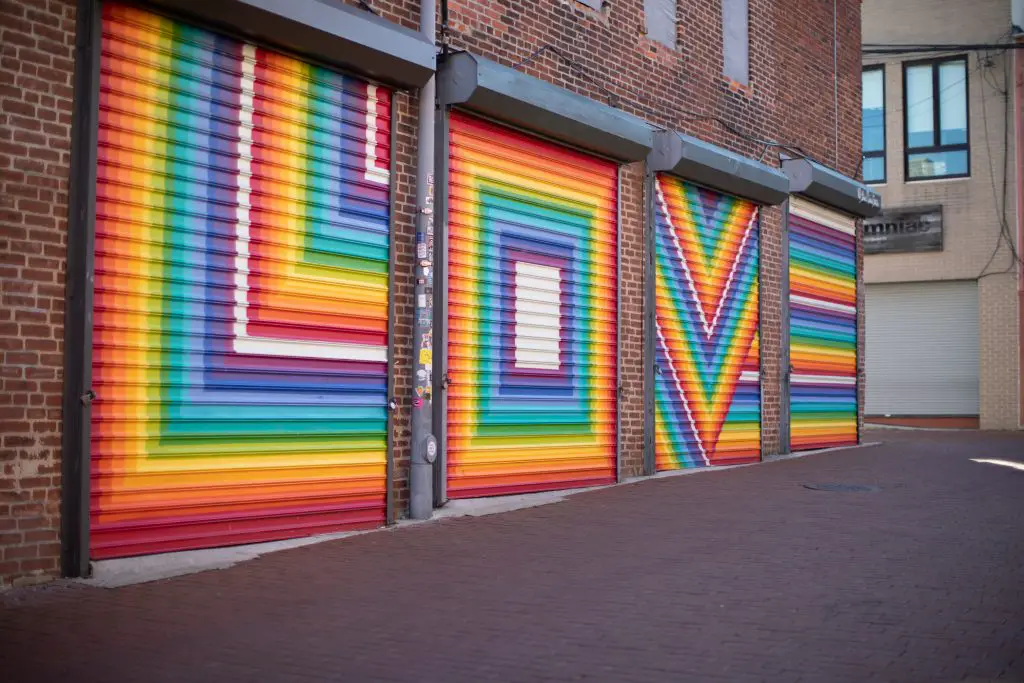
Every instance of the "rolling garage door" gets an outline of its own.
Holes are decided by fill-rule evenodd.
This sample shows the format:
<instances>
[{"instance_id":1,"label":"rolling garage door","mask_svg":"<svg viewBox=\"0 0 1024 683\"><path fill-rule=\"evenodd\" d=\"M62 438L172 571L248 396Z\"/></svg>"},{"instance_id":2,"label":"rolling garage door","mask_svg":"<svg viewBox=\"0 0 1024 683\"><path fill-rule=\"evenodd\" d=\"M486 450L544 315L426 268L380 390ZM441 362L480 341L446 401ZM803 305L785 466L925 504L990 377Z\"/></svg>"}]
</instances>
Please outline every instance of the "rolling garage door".
<instances>
[{"instance_id":1,"label":"rolling garage door","mask_svg":"<svg viewBox=\"0 0 1024 683\"><path fill-rule=\"evenodd\" d=\"M790 201L789 224L790 331L790 443L792 451L857 443L857 314L855 220L846 215L793 196Z\"/></svg>"},{"instance_id":2,"label":"rolling garage door","mask_svg":"<svg viewBox=\"0 0 1024 683\"><path fill-rule=\"evenodd\" d=\"M866 414L874 416L978 416L980 407L979 384L979 334L978 289L976 281L887 284L866 285Z\"/></svg>"},{"instance_id":3,"label":"rolling garage door","mask_svg":"<svg viewBox=\"0 0 1024 683\"><path fill-rule=\"evenodd\" d=\"M462 497L565 488L612 482L616 471L616 422L617 168L615 164L454 111L450 123L449 225L447 463L448 495Z\"/></svg>"},{"instance_id":4,"label":"rolling garage door","mask_svg":"<svg viewBox=\"0 0 1024 683\"><path fill-rule=\"evenodd\" d=\"M388 329L390 93L378 87L295 59L129 7L104 3L98 147L92 385L96 394L91 429L91 556L101 558L283 538L385 522Z\"/></svg>"},{"instance_id":5,"label":"rolling garage door","mask_svg":"<svg viewBox=\"0 0 1024 683\"><path fill-rule=\"evenodd\" d=\"M658 470L753 461L760 458L760 428L758 320L758 208L755 203L693 185L668 175L658 175L655 181L654 255L655 259L655 461Z\"/></svg>"}]
</instances>

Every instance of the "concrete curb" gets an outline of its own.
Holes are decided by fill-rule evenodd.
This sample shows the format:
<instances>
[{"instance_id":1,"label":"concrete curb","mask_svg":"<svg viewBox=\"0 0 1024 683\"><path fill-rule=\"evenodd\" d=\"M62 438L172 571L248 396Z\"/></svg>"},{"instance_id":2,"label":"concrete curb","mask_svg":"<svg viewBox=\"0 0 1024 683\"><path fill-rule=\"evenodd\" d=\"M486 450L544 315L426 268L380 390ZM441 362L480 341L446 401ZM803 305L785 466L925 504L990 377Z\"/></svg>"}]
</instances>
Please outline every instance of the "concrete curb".
<instances>
[{"instance_id":1,"label":"concrete curb","mask_svg":"<svg viewBox=\"0 0 1024 683\"><path fill-rule=\"evenodd\" d=\"M857 445L814 450L778 456L768 456L760 462L714 467L703 467L661 472L648 476L631 477L615 484L570 490L474 499L452 500L436 511L430 520L400 520L393 526L367 530L334 533L288 540L220 548L176 552L145 556L99 561L92 564L92 577L73 580L84 585L106 588L117 588L209 571L226 569L266 554L375 532L396 530L464 517L479 517L504 513L558 503L574 495L659 479L723 471L843 450L852 450L880 445L881 441Z\"/></svg>"}]
</instances>

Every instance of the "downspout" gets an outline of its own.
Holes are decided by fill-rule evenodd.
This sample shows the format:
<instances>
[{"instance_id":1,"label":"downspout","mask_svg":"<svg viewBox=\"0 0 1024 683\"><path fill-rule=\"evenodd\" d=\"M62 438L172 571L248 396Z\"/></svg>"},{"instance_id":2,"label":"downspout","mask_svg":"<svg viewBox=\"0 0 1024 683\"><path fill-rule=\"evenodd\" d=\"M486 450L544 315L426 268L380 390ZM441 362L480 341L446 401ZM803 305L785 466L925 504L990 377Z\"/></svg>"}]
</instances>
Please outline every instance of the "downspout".
<instances>
[{"instance_id":1,"label":"downspout","mask_svg":"<svg viewBox=\"0 0 1024 683\"><path fill-rule=\"evenodd\" d=\"M840 172L839 161L839 106L838 83L838 15L837 0L833 0L833 69L834 111L834 142L835 146L834 161L834 168Z\"/></svg>"},{"instance_id":2,"label":"downspout","mask_svg":"<svg viewBox=\"0 0 1024 683\"><path fill-rule=\"evenodd\" d=\"M416 181L415 266L412 378L413 385L411 419L410 514L411 519L429 519L433 509L433 464L437 454L436 441L432 431L433 367L433 249L434 227L433 204L434 177L435 78L433 74L418 93L418 117ZM421 0L420 17L420 31L431 44L435 44L436 0Z\"/></svg>"},{"instance_id":3,"label":"downspout","mask_svg":"<svg viewBox=\"0 0 1024 683\"><path fill-rule=\"evenodd\" d=\"M1015 149L1016 221L1017 226L1016 253L1019 258L1024 246L1024 50L1014 50L1014 85L1015 105L1014 109L1015 129L1014 145ZM1017 262L1018 299L1018 410L1019 426L1024 427L1024 264ZM1024 38L1017 38L1018 44L1024 45Z\"/></svg>"}]
</instances>

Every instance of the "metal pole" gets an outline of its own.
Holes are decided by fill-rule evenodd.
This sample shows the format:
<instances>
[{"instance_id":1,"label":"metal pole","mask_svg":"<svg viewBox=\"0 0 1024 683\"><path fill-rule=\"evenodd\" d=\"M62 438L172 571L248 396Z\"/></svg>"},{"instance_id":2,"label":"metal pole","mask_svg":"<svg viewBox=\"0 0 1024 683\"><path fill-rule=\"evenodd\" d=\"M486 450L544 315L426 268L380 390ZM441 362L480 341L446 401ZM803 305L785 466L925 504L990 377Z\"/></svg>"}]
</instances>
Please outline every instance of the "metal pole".
<instances>
[{"instance_id":1,"label":"metal pole","mask_svg":"<svg viewBox=\"0 0 1024 683\"><path fill-rule=\"evenodd\" d=\"M410 517L414 519L428 519L433 513L433 463L437 454L436 441L432 431L433 367L433 273L434 229L433 202L434 176L435 80L433 76L419 91L418 106L418 145L416 207L414 315L413 328L413 385L411 423ZM420 30L432 45L435 41L436 0L421 0Z\"/></svg>"},{"instance_id":2,"label":"metal pole","mask_svg":"<svg viewBox=\"0 0 1024 683\"><path fill-rule=\"evenodd\" d=\"M438 287L435 299L434 322L436 333L434 337L434 361L433 376L437 378L438 392L433 398L433 422L434 436L437 442L437 458L434 464L434 506L438 508L447 503L447 427L448 317L448 266L447 262L448 246L448 179L450 135L449 115L446 107L440 107L436 116L435 137L435 176L439 181L436 187L435 215L436 229L435 234L433 276ZM443 44L441 59L444 59L445 48ZM442 10L447 6L444 1Z\"/></svg>"},{"instance_id":3,"label":"metal pole","mask_svg":"<svg viewBox=\"0 0 1024 683\"><path fill-rule=\"evenodd\" d=\"M1014 140L1016 162L1014 171L1016 183L1017 257L1024 253L1024 53L1014 51L1014 105L1015 135ZM1018 369L1019 425L1024 427L1024 264L1017 263L1018 283L1018 343L1019 365ZM1017 43L1024 43L1024 39L1018 38Z\"/></svg>"},{"instance_id":4,"label":"metal pole","mask_svg":"<svg viewBox=\"0 0 1024 683\"><path fill-rule=\"evenodd\" d=\"M834 135L835 149L834 166L836 170L841 172L839 162L839 105L838 82L838 11L837 0L833 0L833 54L834 126Z\"/></svg>"},{"instance_id":5,"label":"metal pole","mask_svg":"<svg viewBox=\"0 0 1024 683\"><path fill-rule=\"evenodd\" d=\"M397 405L395 379L395 324L396 302L393 294L388 297L388 350L387 399L386 483L386 525L394 525L396 516L394 488L395 474L394 441L394 430ZM388 282L394 287L397 269L397 248L395 242L397 219L396 215L397 197L397 153L397 127L393 116L390 128L390 153L389 166L392 170L389 177L389 245Z\"/></svg>"},{"instance_id":6,"label":"metal pole","mask_svg":"<svg viewBox=\"0 0 1024 683\"><path fill-rule=\"evenodd\" d=\"M617 177L616 210L616 353L616 406L615 427L616 431L615 462L616 482L622 482L622 450L621 419L623 398L625 393L622 375L622 269L622 231L621 227L622 203L622 167L620 164L616 169Z\"/></svg>"},{"instance_id":7,"label":"metal pole","mask_svg":"<svg viewBox=\"0 0 1024 683\"><path fill-rule=\"evenodd\" d=\"M90 575L90 439L92 402L95 397L91 387L92 361L95 206L100 71L101 21L97 0L78 0L76 18L74 104L71 151L72 178L69 190L68 243L64 376L65 380L63 403L61 531L61 573L67 577L85 577Z\"/></svg>"}]
</instances>

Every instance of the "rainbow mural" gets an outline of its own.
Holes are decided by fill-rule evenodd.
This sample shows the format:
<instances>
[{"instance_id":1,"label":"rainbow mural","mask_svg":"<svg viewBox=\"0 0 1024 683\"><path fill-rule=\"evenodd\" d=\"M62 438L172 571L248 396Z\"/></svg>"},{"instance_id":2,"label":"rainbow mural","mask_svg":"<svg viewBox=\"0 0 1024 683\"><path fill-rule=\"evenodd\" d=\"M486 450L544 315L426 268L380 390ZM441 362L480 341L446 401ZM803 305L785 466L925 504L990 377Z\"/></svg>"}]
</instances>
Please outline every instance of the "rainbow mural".
<instances>
[{"instance_id":1,"label":"rainbow mural","mask_svg":"<svg viewBox=\"0 0 1024 683\"><path fill-rule=\"evenodd\" d=\"M96 393L91 422L91 556L101 558L274 539L379 524L385 520L390 202L389 178L391 99L387 90L276 53L126 6L103 2L96 220L92 386Z\"/></svg>"},{"instance_id":2,"label":"rainbow mural","mask_svg":"<svg viewBox=\"0 0 1024 683\"><path fill-rule=\"evenodd\" d=\"M790 259L790 361L792 368L790 392L790 442L793 451L857 443L856 308L856 260L855 223L853 219L794 197L790 202L789 225Z\"/></svg>"},{"instance_id":3,"label":"rainbow mural","mask_svg":"<svg viewBox=\"0 0 1024 683\"><path fill-rule=\"evenodd\" d=\"M655 181L654 255L655 259L655 457L658 470L754 461L760 458L760 400L758 330L758 207L753 203L692 185L668 175L658 175Z\"/></svg>"},{"instance_id":4,"label":"rainbow mural","mask_svg":"<svg viewBox=\"0 0 1024 683\"><path fill-rule=\"evenodd\" d=\"M449 310L447 446L448 492L452 498L583 486L614 481L616 466L616 416L617 168L614 164L453 111L451 118L449 196Z\"/></svg>"}]
</instances>

